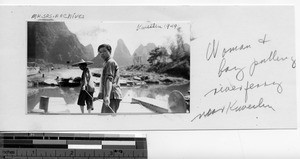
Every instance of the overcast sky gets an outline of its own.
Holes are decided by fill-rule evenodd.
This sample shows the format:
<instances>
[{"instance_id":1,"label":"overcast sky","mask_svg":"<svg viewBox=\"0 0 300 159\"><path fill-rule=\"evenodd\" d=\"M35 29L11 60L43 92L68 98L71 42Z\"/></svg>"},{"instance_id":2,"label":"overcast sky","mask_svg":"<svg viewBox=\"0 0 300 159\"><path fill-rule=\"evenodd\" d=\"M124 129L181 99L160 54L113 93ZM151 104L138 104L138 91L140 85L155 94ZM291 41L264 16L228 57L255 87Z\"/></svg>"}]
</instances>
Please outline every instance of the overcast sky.
<instances>
[{"instance_id":1,"label":"overcast sky","mask_svg":"<svg viewBox=\"0 0 300 159\"><path fill-rule=\"evenodd\" d=\"M95 52L95 57L97 54L97 48L99 44L106 43L111 45L113 50L112 49L112 53L116 47L118 39L122 39L132 55L137 47L141 44L146 45L149 43L154 43L160 46L168 46L176 39L176 35L178 32L178 27L182 28L181 29L184 40L185 43L189 43L190 37L190 23L188 22L132 22L111 22L89 21L66 21L66 24L70 31L76 34L80 42L84 45L92 44Z\"/></svg>"}]
</instances>

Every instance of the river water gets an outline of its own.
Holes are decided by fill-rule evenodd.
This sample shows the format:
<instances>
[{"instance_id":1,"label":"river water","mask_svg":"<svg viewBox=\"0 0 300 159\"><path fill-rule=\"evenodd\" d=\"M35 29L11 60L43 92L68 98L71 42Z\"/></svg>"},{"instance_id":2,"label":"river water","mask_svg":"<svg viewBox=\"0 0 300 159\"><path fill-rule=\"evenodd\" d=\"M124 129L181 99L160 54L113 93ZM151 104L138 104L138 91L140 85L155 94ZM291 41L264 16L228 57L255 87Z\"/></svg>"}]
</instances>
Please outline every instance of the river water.
<instances>
[{"instance_id":1,"label":"river water","mask_svg":"<svg viewBox=\"0 0 300 159\"><path fill-rule=\"evenodd\" d=\"M77 101L80 89L79 87L60 87L56 86L54 87L40 87L28 88L28 92L27 103L27 111L29 114L33 108L38 108L41 96L47 96L50 98L60 99L58 105L77 105ZM153 98L158 100L167 102L170 92L176 90L180 91L184 95L188 95L189 87L189 82L188 84L174 85L149 85L146 87L142 87L138 86L134 87L121 87L122 92L123 96L123 101L130 102L132 97L146 97ZM58 73L53 72L49 73L49 77L53 78L57 75L67 77L68 75L72 77L80 77L82 71L78 69L67 70L63 70ZM93 96L96 97L99 91L99 87L96 87L96 91ZM137 112L131 112L134 113L139 113ZM94 70L90 70L93 72ZM46 76L47 79L47 73ZM51 105L51 103L48 104Z\"/></svg>"}]
</instances>

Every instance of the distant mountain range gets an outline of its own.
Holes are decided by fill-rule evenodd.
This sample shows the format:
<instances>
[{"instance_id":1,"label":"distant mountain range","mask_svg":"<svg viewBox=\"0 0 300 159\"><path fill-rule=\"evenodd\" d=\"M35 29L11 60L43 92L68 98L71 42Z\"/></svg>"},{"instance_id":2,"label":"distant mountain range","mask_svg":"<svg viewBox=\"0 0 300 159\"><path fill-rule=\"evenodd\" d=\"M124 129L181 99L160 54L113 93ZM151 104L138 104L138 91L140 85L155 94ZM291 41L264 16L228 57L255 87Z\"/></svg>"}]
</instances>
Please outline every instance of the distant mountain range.
<instances>
[{"instance_id":1,"label":"distant mountain range","mask_svg":"<svg viewBox=\"0 0 300 159\"><path fill-rule=\"evenodd\" d=\"M145 46L142 45L142 44L134 51L133 55L131 55L125 43L122 39L119 39L115 50L113 54L113 60L114 58L120 67L125 66L129 66L135 64L148 64L147 58L148 59L149 57L149 52L156 47L154 43L150 43ZM91 65L89 66L91 67L103 67L103 63L105 62L101 59L100 55L97 55L92 61L95 63Z\"/></svg>"},{"instance_id":2,"label":"distant mountain range","mask_svg":"<svg viewBox=\"0 0 300 159\"><path fill-rule=\"evenodd\" d=\"M95 55L94 54L94 49L92 45L90 44L86 46L85 47L86 51L87 55L86 53L86 58L87 60L91 60L94 59Z\"/></svg>"},{"instance_id":3,"label":"distant mountain range","mask_svg":"<svg viewBox=\"0 0 300 159\"><path fill-rule=\"evenodd\" d=\"M132 57L130 53L123 40L121 39L119 39L113 55L113 59L115 59L119 66L128 66L133 64Z\"/></svg>"},{"instance_id":4,"label":"distant mountain range","mask_svg":"<svg viewBox=\"0 0 300 159\"><path fill-rule=\"evenodd\" d=\"M103 67L104 62L99 55L95 56L94 49L92 45L90 44L86 46L82 45L75 34L69 31L69 30L64 22L28 22L28 59L43 59L45 62L57 64L62 64L78 62L82 59L86 60L90 60L94 62L90 67ZM136 64L148 64L149 52L157 46L153 43L149 43L145 46L141 44L134 52L133 55L131 55L125 43L122 39L117 40L117 45L113 54L113 57L121 67ZM184 50L189 53L190 46L188 44L184 44Z\"/></svg>"},{"instance_id":5,"label":"distant mountain range","mask_svg":"<svg viewBox=\"0 0 300 159\"><path fill-rule=\"evenodd\" d=\"M148 61L147 61L150 56L149 57L149 52L154 49L155 49L156 45L153 43L149 43L145 46L142 45L142 44L134 51L133 56L133 63L136 64L148 64Z\"/></svg>"},{"instance_id":6,"label":"distant mountain range","mask_svg":"<svg viewBox=\"0 0 300 159\"><path fill-rule=\"evenodd\" d=\"M132 56L131 55L127 47L122 39L119 39L117 43L117 45L115 50L113 54L113 59L117 62L119 66L128 66L133 64ZM103 59L99 56L101 55L97 55L92 61L95 63L89 66L92 67L103 67L104 60L103 62Z\"/></svg>"},{"instance_id":7,"label":"distant mountain range","mask_svg":"<svg viewBox=\"0 0 300 159\"><path fill-rule=\"evenodd\" d=\"M99 54L92 60L93 64L91 65L89 65L89 67L96 68L104 67L103 66L104 61Z\"/></svg>"},{"instance_id":8,"label":"distant mountain range","mask_svg":"<svg viewBox=\"0 0 300 159\"><path fill-rule=\"evenodd\" d=\"M92 45L84 46L80 43L76 35L70 32L64 22L28 22L28 58L35 59L42 59L47 62L51 63L60 64L65 64L68 62L72 63L80 60L81 59L88 60L92 60L94 57L94 53Z\"/></svg>"}]
</instances>

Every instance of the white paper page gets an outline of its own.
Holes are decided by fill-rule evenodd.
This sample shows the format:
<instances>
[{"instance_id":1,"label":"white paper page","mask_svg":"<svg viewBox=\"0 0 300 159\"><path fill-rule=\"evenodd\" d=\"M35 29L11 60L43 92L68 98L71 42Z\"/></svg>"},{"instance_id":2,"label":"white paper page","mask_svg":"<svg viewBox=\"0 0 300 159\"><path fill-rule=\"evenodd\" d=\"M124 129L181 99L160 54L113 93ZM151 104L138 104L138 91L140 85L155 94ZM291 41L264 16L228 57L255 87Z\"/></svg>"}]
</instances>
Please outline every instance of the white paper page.
<instances>
[{"instance_id":1,"label":"white paper page","mask_svg":"<svg viewBox=\"0 0 300 159\"><path fill-rule=\"evenodd\" d=\"M147 7L143 6L137 7L122 6L90 7L27 6L19 7L1 6L1 18L5 19L0 27L1 39L1 75L1 101L4 103L0 110L1 116L1 130L142 130L212 129L254 129L277 128L296 128L296 86L294 29L294 7L290 6L169 6L162 7L156 6ZM158 22L169 23L190 22L190 51L191 55L190 62L190 94L191 104L189 113L175 114L171 113L157 114L84 115L34 115L26 114L27 92L26 72L27 52L27 21L35 21L41 19L49 19L50 16L55 21L71 21L83 22L87 21L112 22ZM98 103L97 108L102 106Z\"/></svg>"}]
</instances>

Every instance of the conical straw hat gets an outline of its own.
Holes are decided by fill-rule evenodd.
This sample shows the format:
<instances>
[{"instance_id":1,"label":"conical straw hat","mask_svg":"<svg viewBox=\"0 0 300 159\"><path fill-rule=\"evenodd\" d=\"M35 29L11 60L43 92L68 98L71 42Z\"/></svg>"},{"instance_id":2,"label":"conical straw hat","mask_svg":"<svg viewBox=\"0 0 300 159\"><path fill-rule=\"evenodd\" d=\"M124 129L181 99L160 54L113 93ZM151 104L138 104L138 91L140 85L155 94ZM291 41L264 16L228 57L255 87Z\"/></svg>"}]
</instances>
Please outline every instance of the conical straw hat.
<instances>
[{"instance_id":1,"label":"conical straw hat","mask_svg":"<svg viewBox=\"0 0 300 159\"><path fill-rule=\"evenodd\" d=\"M80 61L73 64L71 65L74 66L79 66L81 64L86 64L89 65L94 63L91 61L86 61L82 59Z\"/></svg>"}]
</instances>

